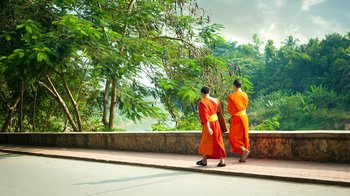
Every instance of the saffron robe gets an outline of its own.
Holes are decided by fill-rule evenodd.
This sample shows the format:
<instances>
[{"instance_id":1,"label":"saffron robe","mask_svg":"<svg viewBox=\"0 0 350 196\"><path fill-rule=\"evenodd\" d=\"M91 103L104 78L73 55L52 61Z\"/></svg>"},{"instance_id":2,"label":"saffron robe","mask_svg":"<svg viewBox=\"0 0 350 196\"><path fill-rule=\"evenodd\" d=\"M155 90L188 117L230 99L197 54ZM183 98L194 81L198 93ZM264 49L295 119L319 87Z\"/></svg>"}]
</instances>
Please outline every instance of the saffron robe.
<instances>
[{"instance_id":1,"label":"saffron robe","mask_svg":"<svg viewBox=\"0 0 350 196\"><path fill-rule=\"evenodd\" d=\"M228 110L231 116L230 121L230 130L228 135L230 146L230 150L232 153L236 153L241 154L243 153L239 146L243 146L245 148L249 150L250 146L249 140L248 127L249 126L248 121L248 117L245 111L248 105L248 98L247 94L241 91L238 91L233 93L228 96Z\"/></svg>"},{"instance_id":2,"label":"saffron robe","mask_svg":"<svg viewBox=\"0 0 350 196\"><path fill-rule=\"evenodd\" d=\"M199 153L207 156L207 158L215 159L222 158L226 157L226 154L223 139L222 137L222 133L219 122L218 120L212 121L210 120L210 116L215 115L217 114L219 102L218 100L214 100L207 98L203 98L199 103L198 107L199 109L199 114L202 126L202 135L201 142L199 148ZM212 130L214 134L210 135L205 125L209 120L209 125Z\"/></svg>"}]
</instances>

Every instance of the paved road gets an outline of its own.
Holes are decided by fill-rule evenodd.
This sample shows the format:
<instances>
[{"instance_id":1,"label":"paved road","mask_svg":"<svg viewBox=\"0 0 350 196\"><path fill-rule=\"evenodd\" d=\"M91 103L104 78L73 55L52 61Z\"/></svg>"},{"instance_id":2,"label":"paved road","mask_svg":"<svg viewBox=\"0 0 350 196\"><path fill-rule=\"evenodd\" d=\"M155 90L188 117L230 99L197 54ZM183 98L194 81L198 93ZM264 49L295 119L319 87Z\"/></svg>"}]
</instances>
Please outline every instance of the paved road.
<instances>
[{"instance_id":1,"label":"paved road","mask_svg":"<svg viewBox=\"0 0 350 196\"><path fill-rule=\"evenodd\" d=\"M96 149L53 147L33 146L9 145L0 144L0 151L10 153L14 153L43 156L58 158L64 158L91 161L142 166L147 166L166 169L174 169L184 171L190 171L222 175L253 177L257 177L265 179L276 179L284 181L319 183L331 185L337 185L350 186L350 164L321 163L301 161L263 159L255 159L249 158L247 162L243 164L238 162L238 157L231 157L226 160L226 167L216 167L217 160L209 160L207 167L196 166L195 161L199 159L199 155L189 155L143 152L120 151Z\"/></svg>"},{"instance_id":2,"label":"paved road","mask_svg":"<svg viewBox=\"0 0 350 196\"><path fill-rule=\"evenodd\" d=\"M214 175L195 172L179 171L153 168L103 163L84 161L42 157L5 153L0 152L0 196L63 195L118 195L122 196L137 195L164 195L168 196L175 195L249 195L281 195L285 196L292 195L302 195L311 196L315 195L334 196L350 196L350 187L296 183L241 177Z\"/></svg>"}]
</instances>

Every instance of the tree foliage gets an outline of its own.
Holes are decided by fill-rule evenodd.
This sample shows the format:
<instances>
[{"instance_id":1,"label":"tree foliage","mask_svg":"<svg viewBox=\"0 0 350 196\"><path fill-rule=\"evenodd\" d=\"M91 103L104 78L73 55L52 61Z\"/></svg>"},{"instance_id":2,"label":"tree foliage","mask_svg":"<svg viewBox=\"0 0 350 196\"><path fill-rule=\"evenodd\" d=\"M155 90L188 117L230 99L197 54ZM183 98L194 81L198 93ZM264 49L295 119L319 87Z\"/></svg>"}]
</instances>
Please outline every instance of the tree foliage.
<instances>
[{"instance_id":1,"label":"tree foliage","mask_svg":"<svg viewBox=\"0 0 350 196\"><path fill-rule=\"evenodd\" d=\"M2 48L0 52L1 78L1 108L6 116L2 116L3 131L55 131L68 130L79 131L97 129L101 124L110 129L114 129L114 115L119 114L136 121L148 116L159 117L161 112L150 101L145 101L144 97L151 96L168 104L169 111L173 109L170 100L166 100L163 89L157 88L165 80L174 80L181 87L175 89L183 108L193 107L198 96L191 81L180 80L181 74L185 72L190 73L187 67L200 72L191 62L198 62L211 52L205 49L205 44L214 44L223 38L215 34L218 25L207 25L209 18L196 2L191 0L170 0L154 1L150 0L110 1L94 0L90 1L80 0L55 0L41 1L2 1L0 9L2 14L0 19L2 24L0 38ZM145 75L154 85L145 85ZM90 118L101 118L102 122L96 125L95 120Z\"/></svg>"}]
</instances>

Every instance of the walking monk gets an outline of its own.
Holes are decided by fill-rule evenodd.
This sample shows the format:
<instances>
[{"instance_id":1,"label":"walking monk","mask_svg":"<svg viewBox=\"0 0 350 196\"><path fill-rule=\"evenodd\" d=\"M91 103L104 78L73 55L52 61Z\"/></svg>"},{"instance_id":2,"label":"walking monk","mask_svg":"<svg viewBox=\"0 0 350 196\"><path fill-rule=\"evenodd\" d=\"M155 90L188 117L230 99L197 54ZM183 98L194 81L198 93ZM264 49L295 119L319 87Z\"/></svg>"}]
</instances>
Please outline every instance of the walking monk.
<instances>
[{"instance_id":1,"label":"walking monk","mask_svg":"<svg viewBox=\"0 0 350 196\"><path fill-rule=\"evenodd\" d=\"M209 96L209 91L210 91L208 87L203 87L201 90L201 94L202 98L199 104L199 114L202 126L202 137L199 149L199 153L203 156L202 160L201 160L196 163L197 165L206 166L207 164L207 159L221 159L217 166L220 167L225 167L224 159L226 156L222 135L222 133L218 119L217 113L219 104L220 104L219 100Z\"/></svg>"},{"instance_id":2,"label":"walking monk","mask_svg":"<svg viewBox=\"0 0 350 196\"><path fill-rule=\"evenodd\" d=\"M230 149L232 153L237 153L241 155L239 162L245 162L250 152L249 149L250 147L248 131L248 117L246 113L246 109L248 104L248 98L247 94L242 91L241 88L242 82L238 79L234 81L234 92L228 96L228 110L231 116L230 121L230 130L228 136L230 145Z\"/></svg>"}]
</instances>

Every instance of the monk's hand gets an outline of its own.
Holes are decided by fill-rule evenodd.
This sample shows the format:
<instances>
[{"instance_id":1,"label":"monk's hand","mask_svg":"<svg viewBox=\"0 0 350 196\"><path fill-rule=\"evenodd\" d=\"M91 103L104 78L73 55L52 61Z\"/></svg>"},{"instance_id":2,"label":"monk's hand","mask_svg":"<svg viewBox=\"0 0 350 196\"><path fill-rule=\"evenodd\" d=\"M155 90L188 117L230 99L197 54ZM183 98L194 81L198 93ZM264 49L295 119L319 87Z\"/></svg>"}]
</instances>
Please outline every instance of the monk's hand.
<instances>
[{"instance_id":1,"label":"monk's hand","mask_svg":"<svg viewBox=\"0 0 350 196\"><path fill-rule=\"evenodd\" d=\"M211 135L213 135L213 131L209 126L208 131L208 133Z\"/></svg>"},{"instance_id":2,"label":"monk's hand","mask_svg":"<svg viewBox=\"0 0 350 196\"><path fill-rule=\"evenodd\" d=\"M213 135L213 131L210 126L209 122L208 121L205 125L206 130L207 130L210 135Z\"/></svg>"}]
</instances>

